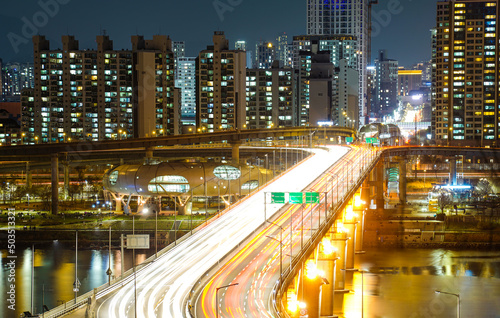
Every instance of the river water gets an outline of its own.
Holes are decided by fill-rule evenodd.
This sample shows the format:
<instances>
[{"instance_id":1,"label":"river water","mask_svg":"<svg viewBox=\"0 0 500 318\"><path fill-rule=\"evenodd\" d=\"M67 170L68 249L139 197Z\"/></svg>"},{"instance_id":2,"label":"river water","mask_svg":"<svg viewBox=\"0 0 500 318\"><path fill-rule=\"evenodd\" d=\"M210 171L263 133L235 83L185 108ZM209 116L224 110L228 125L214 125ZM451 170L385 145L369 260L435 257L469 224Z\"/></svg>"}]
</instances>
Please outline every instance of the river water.
<instances>
[{"instance_id":1,"label":"river water","mask_svg":"<svg viewBox=\"0 0 500 318\"><path fill-rule=\"evenodd\" d=\"M73 285L75 281L75 252L64 248L56 242L49 249L35 249L34 268L34 313L42 313L42 301L50 309L55 307L74 298ZM7 259L7 250L2 250L0 281L3 282L0 286L0 317L11 318L18 317L25 311L31 311L31 289L32 255L31 248L17 250L15 262L15 311L8 308L10 304L7 300L10 296L10 284L8 280L10 274L9 263L12 259ZM79 295L108 282L107 270L109 266L109 254L107 249L103 250L78 250L78 279L81 284ZM114 275L118 276L121 272L121 250L111 250L111 268ZM147 251L136 251L136 262L139 263L154 253L154 249ZM132 252L125 249L124 258L125 271L132 267Z\"/></svg>"},{"instance_id":2,"label":"river water","mask_svg":"<svg viewBox=\"0 0 500 318\"><path fill-rule=\"evenodd\" d=\"M440 249L386 249L368 248L365 254L356 255L355 267L367 271L363 275L363 294L361 290L361 273L348 273L346 288L353 290L345 296L343 305L338 313L340 317L351 318L361 318L361 301L364 300L364 318L396 317L407 318L456 317L457 301L456 296L434 293L435 289L461 295L461 317L500 317L500 251L455 251ZM75 252L64 248L55 242L51 248L35 250L34 269L34 307L36 313L41 313L42 298L49 309L74 298L73 285L75 278ZM2 250L2 269L0 273L1 317L18 317L24 311L31 310L31 289L32 253L29 248L18 250L15 269L15 298L16 302L15 311L8 309L9 270L6 250ZM107 282L108 250L80 250L78 254L78 278L81 283L80 293L84 293ZM113 250L111 254L111 266L114 275L119 275L121 270L120 250ZM131 251L125 251L125 269L130 268L132 263ZM155 251L151 250L146 253L136 252L136 258L139 263Z\"/></svg>"},{"instance_id":3,"label":"river water","mask_svg":"<svg viewBox=\"0 0 500 318\"><path fill-rule=\"evenodd\" d=\"M460 311L461 317L500 317L500 251L455 251L443 249L386 249L368 248L365 254L356 255L355 267L367 272L363 273L364 287L361 291L362 278L360 273L351 273L347 283L352 292L346 295L342 312L339 316L348 318L361 317L361 301L364 300L364 318L391 317L400 318L432 318L457 317L457 296L435 293L436 290L458 294L460 298Z\"/></svg>"}]
</instances>

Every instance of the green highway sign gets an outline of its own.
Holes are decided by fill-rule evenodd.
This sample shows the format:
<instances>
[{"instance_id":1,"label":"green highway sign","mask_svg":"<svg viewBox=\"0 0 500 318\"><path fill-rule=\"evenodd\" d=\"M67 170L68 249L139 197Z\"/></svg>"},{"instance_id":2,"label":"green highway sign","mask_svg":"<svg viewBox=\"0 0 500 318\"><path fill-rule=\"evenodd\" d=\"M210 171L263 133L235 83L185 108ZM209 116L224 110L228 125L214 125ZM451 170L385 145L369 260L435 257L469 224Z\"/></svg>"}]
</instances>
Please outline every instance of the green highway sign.
<instances>
[{"instance_id":1,"label":"green highway sign","mask_svg":"<svg viewBox=\"0 0 500 318\"><path fill-rule=\"evenodd\" d=\"M294 204L302 204L303 202L303 193L301 192L290 192L289 195L289 203Z\"/></svg>"},{"instance_id":2,"label":"green highway sign","mask_svg":"<svg viewBox=\"0 0 500 318\"><path fill-rule=\"evenodd\" d=\"M354 139L352 138L354 137L346 137L345 139L346 143L352 143Z\"/></svg>"},{"instance_id":3,"label":"green highway sign","mask_svg":"<svg viewBox=\"0 0 500 318\"><path fill-rule=\"evenodd\" d=\"M319 193L315 192L307 192L306 191L305 196L306 194L305 203L310 204L317 203L321 202L319 200Z\"/></svg>"},{"instance_id":4,"label":"green highway sign","mask_svg":"<svg viewBox=\"0 0 500 318\"><path fill-rule=\"evenodd\" d=\"M370 144L378 143L379 143L379 142L378 138L366 138L366 143L372 143Z\"/></svg>"},{"instance_id":5,"label":"green highway sign","mask_svg":"<svg viewBox=\"0 0 500 318\"><path fill-rule=\"evenodd\" d=\"M283 192L272 192L271 195L271 203L282 204L286 203L285 202L285 193Z\"/></svg>"}]
</instances>

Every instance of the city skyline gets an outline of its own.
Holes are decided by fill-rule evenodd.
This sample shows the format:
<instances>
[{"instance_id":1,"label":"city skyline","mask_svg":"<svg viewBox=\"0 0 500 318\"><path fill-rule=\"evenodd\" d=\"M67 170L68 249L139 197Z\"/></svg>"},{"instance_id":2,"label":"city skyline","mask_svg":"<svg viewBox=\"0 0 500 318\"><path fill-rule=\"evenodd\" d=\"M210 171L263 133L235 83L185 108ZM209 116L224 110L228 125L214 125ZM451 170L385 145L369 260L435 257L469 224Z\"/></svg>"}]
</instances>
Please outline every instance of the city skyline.
<instances>
[{"instance_id":1,"label":"city skyline","mask_svg":"<svg viewBox=\"0 0 500 318\"><path fill-rule=\"evenodd\" d=\"M115 49L130 49L130 35L138 34L149 37L155 34L169 35L173 41L186 41L186 56L196 56L210 41L212 32L219 30L225 32L232 46L236 40L244 40L251 44L261 40L274 42L277 35L285 32L290 36L306 34L306 1L296 1L285 7L280 3L258 2L233 1L232 4L224 0L202 3L194 11L192 3L156 4L151 1L143 2L141 7L136 7L132 1L121 1L119 7L123 14L118 13L116 0L98 6L84 6L69 0L48 0L44 1L30 1L31 5L11 3L4 4L0 20L0 57L6 62L15 61L24 62L33 60L31 34L45 35L57 47L62 47L60 40L62 35L74 35L80 42L82 48L95 49L95 36L106 32L114 42ZM409 67L414 64L431 58L431 42L429 29L435 25L435 12L436 0L425 0L417 2L409 0L383 0L373 7L373 20L372 52L384 49L403 66ZM169 14L174 11L181 14ZM91 15L94 21L88 20ZM148 21L162 21L150 23ZM191 21L196 23L185 23Z\"/></svg>"}]
</instances>

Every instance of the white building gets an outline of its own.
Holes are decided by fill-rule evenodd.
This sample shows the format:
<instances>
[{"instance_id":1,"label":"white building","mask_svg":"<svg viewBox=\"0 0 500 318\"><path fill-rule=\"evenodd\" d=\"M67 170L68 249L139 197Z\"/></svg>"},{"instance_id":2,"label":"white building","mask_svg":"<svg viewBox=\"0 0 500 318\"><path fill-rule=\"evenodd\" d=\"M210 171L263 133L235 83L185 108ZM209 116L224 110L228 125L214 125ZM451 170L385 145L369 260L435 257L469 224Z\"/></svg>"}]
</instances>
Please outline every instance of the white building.
<instances>
[{"instance_id":1,"label":"white building","mask_svg":"<svg viewBox=\"0 0 500 318\"><path fill-rule=\"evenodd\" d=\"M307 0L307 35L351 35L355 36L358 42L357 49L359 52L358 64L359 80L359 114L361 123L365 122L365 117L368 115L366 105L367 79L366 68L367 64L369 41L369 1L365 0L349 0L349 3L340 3L334 0Z\"/></svg>"},{"instance_id":2,"label":"white building","mask_svg":"<svg viewBox=\"0 0 500 318\"><path fill-rule=\"evenodd\" d=\"M177 59L177 70L175 86L181 89L181 121L182 125L195 125L196 109L196 57L182 57Z\"/></svg>"}]
</instances>

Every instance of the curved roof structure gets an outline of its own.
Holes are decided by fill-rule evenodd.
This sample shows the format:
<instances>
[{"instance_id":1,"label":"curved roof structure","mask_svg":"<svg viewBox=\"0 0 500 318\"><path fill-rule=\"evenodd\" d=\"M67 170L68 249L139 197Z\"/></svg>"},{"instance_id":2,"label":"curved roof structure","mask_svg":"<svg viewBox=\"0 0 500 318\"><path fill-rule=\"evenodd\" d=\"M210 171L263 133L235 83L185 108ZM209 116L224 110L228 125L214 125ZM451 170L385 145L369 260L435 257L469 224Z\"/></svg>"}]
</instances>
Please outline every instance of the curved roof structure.
<instances>
[{"instance_id":1,"label":"curved roof structure","mask_svg":"<svg viewBox=\"0 0 500 318\"><path fill-rule=\"evenodd\" d=\"M119 194L125 195L158 196L179 195L193 191L193 195L205 194L205 185L207 195L223 195L239 193L241 188L242 194L257 187L264 180L267 170L251 166L236 166L223 163L191 163L183 162L169 163L166 162L154 165L121 165L106 172L103 179L103 184L106 190Z\"/></svg>"}]
</instances>

